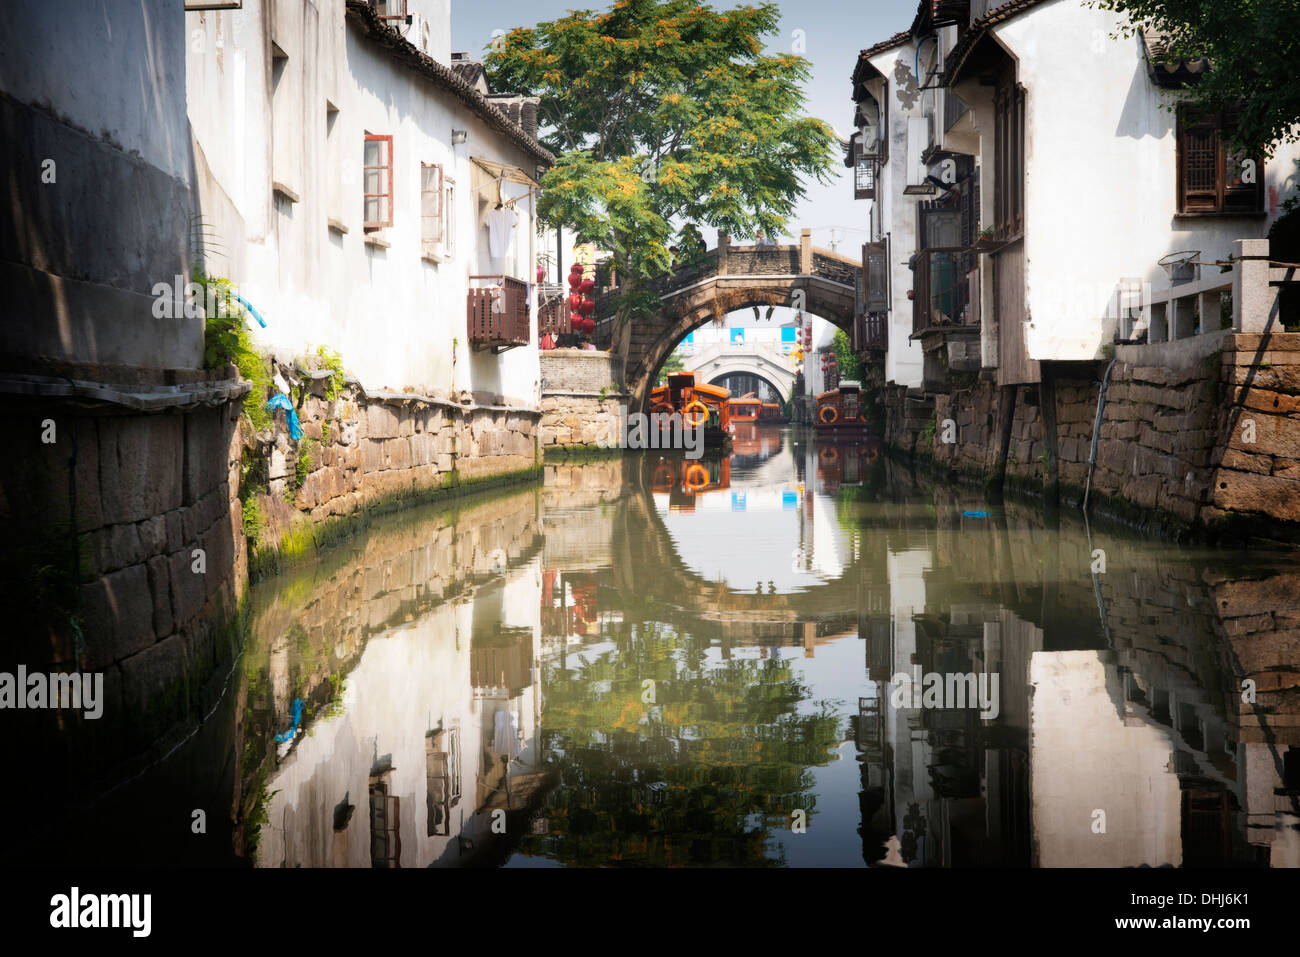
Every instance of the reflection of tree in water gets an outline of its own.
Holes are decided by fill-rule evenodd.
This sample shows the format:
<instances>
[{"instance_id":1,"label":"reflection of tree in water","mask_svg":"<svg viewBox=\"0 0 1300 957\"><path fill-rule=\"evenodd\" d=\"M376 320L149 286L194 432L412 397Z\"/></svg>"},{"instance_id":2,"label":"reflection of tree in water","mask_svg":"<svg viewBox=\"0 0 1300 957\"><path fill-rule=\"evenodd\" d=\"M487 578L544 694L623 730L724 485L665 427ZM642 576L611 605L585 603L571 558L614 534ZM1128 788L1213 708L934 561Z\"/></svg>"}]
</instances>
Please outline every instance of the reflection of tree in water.
<instances>
[{"instance_id":1,"label":"reflection of tree in water","mask_svg":"<svg viewBox=\"0 0 1300 957\"><path fill-rule=\"evenodd\" d=\"M731 659L710 663L706 659L707 644L660 624L643 624L617 637L617 651L569 659L567 671L551 661L543 672L546 705L542 722L547 745L562 776L547 811L548 833L526 837L522 850L579 865L755 864L779 862L764 858L764 846L771 828L789 828L794 809L814 814L813 767L828 763L831 748L839 741L839 719L828 702L815 702L811 713L796 714L797 706L811 696L786 659ZM654 703L642 702L649 696L645 680L653 679Z\"/></svg>"}]
</instances>

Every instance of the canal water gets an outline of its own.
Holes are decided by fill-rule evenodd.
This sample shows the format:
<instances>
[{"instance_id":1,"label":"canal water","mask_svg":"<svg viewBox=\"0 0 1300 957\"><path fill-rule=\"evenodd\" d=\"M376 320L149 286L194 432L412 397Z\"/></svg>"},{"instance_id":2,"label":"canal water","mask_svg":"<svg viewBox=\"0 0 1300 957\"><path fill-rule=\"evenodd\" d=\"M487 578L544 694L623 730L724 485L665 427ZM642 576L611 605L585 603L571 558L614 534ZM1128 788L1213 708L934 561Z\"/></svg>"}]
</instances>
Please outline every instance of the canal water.
<instances>
[{"instance_id":1,"label":"canal water","mask_svg":"<svg viewBox=\"0 0 1300 957\"><path fill-rule=\"evenodd\" d=\"M1296 704L1300 566L1291 552L1190 549L1028 504L993 503L886 458L874 444L824 445L792 428L749 426L727 457L693 461L650 453L546 469L545 484L387 516L308 567L253 587L250 641L207 721L167 759L96 804L96 838L70 840L74 858L130 863L253 863L262 867L661 865L834 866L1299 865L1300 711Z\"/></svg>"}]
</instances>

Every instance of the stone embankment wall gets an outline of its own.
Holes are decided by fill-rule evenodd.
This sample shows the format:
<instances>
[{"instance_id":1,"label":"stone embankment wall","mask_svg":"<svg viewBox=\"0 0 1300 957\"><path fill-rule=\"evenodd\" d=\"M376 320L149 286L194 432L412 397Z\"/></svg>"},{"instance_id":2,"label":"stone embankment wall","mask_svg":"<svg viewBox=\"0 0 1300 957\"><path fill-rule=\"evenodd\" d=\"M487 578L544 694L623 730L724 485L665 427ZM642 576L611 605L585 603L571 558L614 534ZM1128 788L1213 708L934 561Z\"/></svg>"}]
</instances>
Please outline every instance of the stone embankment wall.
<instances>
[{"instance_id":1,"label":"stone embankment wall","mask_svg":"<svg viewBox=\"0 0 1300 957\"><path fill-rule=\"evenodd\" d=\"M626 413L628 400L623 381L623 359L609 352L573 349L555 349L541 352L541 442L544 452L549 455L596 450L620 448L620 417Z\"/></svg>"},{"instance_id":2,"label":"stone embankment wall","mask_svg":"<svg viewBox=\"0 0 1300 957\"><path fill-rule=\"evenodd\" d=\"M72 752L82 787L129 756L138 756L187 731L208 700L211 682L222 678L238 648L237 612L247 578L247 557L237 496L241 451L236 397L247 389L217 373L172 373L172 382L137 382L92 390L101 400L80 404L47 393L11 403L0 426L9 440L9 453L0 462L0 510L6 530L2 579L11 615L11 633L1 670L11 673L20 662L29 672L103 674L102 716L91 720L76 710L12 712L12 734L31 743L51 734L56 746ZM152 405L157 411L144 411L128 403Z\"/></svg>"},{"instance_id":3,"label":"stone embankment wall","mask_svg":"<svg viewBox=\"0 0 1300 957\"><path fill-rule=\"evenodd\" d=\"M355 382L331 385L331 378L277 366L276 375L288 385L303 434L297 443L291 439L284 411L277 411L274 426L254 435L245 420L244 527L254 542L254 577L273 557L293 559L310 542L317 547L351 527L335 519L363 519L367 512L418 501L449 490L532 477L539 473L539 411L486 396L487 402L411 393L367 392Z\"/></svg>"},{"instance_id":4,"label":"stone embankment wall","mask_svg":"<svg viewBox=\"0 0 1300 957\"><path fill-rule=\"evenodd\" d=\"M1300 334L1251 335L1223 333L1155 345L1119 347L1107 383L1090 496L1098 511L1138 524L1178 532L1283 535L1300 526ZM1003 415L1014 400L1005 466L1006 487L1051 495L1054 486L1076 501L1087 482L1098 396L1106 368L1104 364L1044 364L1044 384L1003 388L986 381L963 382L948 392L925 397L894 388L884 392L887 443L972 479L994 482L1002 468Z\"/></svg>"}]
</instances>

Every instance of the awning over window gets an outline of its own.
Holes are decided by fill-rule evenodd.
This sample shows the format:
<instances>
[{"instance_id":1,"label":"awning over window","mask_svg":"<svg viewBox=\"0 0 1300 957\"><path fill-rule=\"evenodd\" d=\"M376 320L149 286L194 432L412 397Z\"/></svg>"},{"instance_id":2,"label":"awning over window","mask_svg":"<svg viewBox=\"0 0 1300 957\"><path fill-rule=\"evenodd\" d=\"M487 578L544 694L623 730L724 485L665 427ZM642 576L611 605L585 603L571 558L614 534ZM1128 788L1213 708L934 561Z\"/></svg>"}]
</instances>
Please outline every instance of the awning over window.
<instances>
[{"instance_id":1,"label":"awning over window","mask_svg":"<svg viewBox=\"0 0 1300 957\"><path fill-rule=\"evenodd\" d=\"M508 182L540 189L540 184L519 167L489 160L479 157L471 157L471 161L475 166L475 190L498 181Z\"/></svg>"}]
</instances>

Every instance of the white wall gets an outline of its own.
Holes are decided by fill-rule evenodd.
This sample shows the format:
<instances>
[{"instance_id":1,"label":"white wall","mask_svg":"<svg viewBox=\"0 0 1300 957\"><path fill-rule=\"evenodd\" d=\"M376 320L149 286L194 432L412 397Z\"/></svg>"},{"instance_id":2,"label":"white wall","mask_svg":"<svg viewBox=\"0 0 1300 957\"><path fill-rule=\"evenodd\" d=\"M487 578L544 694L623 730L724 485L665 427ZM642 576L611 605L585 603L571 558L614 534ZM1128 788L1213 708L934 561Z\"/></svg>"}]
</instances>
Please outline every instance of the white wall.
<instances>
[{"instance_id":1,"label":"white wall","mask_svg":"<svg viewBox=\"0 0 1300 957\"><path fill-rule=\"evenodd\" d=\"M1101 347L1111 341L1114 325L1102 321L1117 281L1126 277L1149 279L1155 289L1168 288L1168 278L1156 261L1174 250L1199 250L1203 259L1227 258L1233 239L1264 236L1273 217L1176 219L1176 135L1174 115L1160 105L1173 101L1151 83L1139 38L1111 39L1121 21L1116 15L1067 0L1042 5L995 28L996 35L1019 61L1019 79L1026 89L1026 261L1029 353L1033 359L1082 360L1101 358ZM1300 157L1300 145L1289 144L1264 166L1267 184L1284 199L1296 186L1294 158Z\"/></svg>"},{"instance_id":2,"label":"white wall","mask_svg":"<svg viewBox=\"0 0 1300 957\"><path fill-rule=\"evenodd\" d=\"M904 93L895 74L900 65L908 75L912 74L914 47L910 43L881 53L871 59L871 64L888 79L888 159L880 170L877 188L879 198L877 214L881 239L887 232L890 279L889 346L885 359L886 382L915 387L921 386L923 358L920 344L909 339L912 332L912 301L906 297L913 284L913 275L905 263L916 247L916 197L905 195L907 154L907 118L921 115L922 97ZM873 94L879 99L883 95L880 80L871 85Z\"/></svg>"},{"instance_id":3,"label":"white wall","mask_svg":"<svg viewBox=\"0 0 1300 957\"><path fill-rule=\"evenodd\" d=\"M470 275L509 273L530 282L534 279L531 202L521 201L513 255L507 263L489 259L483 218L496 202L495 188L475 195L475 186L487 177L470 164L472 155L534 171L535 160L430 81L411 72L344 22L344 5L279 4L268 27L265 3L247 0L242 11L187 15L187 28L204 32L203 52L189 54L188 89L194 138L212 173L201 181L204 213L228 248L208 268L231 277L267 320L269 328L253 330L260 347L291 357L322 344L341 353L345 366L369 389L476 392L482 401L498 395L534 406L538 400L539 369L535 344L496 355L468 349L465 306ZM389 248L368 246L362 226L362 150L366 131L394 137L394 224L380 232ZM457 246L453 260L434 264L421 258L420 163L439 163L456 187ZM269 40L290 57L272 105ZM446 3L425 4L441 46L450 44ZM271 180L285 176L300 200L294 204L272 194ZM326 131L326 100L339 109L331 133ZM466 144L451 145L452 128L469 132ZM343 221L345 235L326 226L329 218ZM525 189L507 185L503 197L519 196Z\"/></svg>"}]
</instances>

